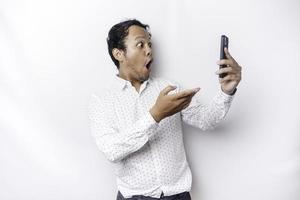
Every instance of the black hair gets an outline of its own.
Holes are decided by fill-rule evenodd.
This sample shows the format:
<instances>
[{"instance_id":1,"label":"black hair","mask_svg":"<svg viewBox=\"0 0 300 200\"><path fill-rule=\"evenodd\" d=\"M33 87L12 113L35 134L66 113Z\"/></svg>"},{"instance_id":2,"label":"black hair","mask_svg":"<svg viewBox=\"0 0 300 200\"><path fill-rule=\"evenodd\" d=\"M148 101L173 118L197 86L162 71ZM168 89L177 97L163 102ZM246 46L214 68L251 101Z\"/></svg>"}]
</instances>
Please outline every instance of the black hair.
<instances>
[{"instance_id":1,"label":"black hair","mask_svg":"<svg viewBox=\"0 0 300 200\"><path fill-rule=\"evenodd\" d=\"M110 30L108 34L107 41L109 54L114 63L117 67L119 70L119 61L115 59L112 53L112 50L115 48L126 51L125 41L124 41L126 37L128 34L128 30L130 26L136 25L145 29L146 30L148 30L149 26L149 25L141 23L141 22L135 19L131 19L129 20L123 21L119 23L114 25Z\"/></svg>"}]
</instances>

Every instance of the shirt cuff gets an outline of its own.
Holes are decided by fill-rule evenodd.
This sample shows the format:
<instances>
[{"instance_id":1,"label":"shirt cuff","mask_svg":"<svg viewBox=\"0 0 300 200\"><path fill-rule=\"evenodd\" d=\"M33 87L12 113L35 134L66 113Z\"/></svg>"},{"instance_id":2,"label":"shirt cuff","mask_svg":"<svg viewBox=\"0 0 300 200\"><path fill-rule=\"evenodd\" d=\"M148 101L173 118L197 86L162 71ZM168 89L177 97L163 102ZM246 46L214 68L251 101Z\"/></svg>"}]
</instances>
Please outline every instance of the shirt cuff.
<instances>
[{"instance_id":1,"label":"shirt cuff","mask_svg":"<svg viewBox=\"0 0 300 200\"><path fill-rule=\"evenodd\" d=\"M220 89L222 88L220 87L219 91L215 99L218 101L216 102L222 102L229 103L233 100L234 96L235 95L229 95L222 91L224 90Z\"/></svg>"}]
</instances>

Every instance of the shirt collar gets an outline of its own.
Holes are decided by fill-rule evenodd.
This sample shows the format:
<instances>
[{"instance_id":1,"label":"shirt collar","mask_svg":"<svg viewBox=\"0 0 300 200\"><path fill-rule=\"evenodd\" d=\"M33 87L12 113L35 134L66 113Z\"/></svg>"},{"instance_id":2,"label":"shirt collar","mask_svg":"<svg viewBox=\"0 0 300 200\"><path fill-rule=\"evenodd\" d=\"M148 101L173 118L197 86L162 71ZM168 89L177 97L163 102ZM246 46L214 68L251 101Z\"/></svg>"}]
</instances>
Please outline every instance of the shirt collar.
<instances>
[{"instance_id":1,"label":"shirt collar","mask_svg":"<svg viewBox=\"0 0 300 200\"><path fill-rule=\"evenodd\" d=\"M117 75L119 74L115 74L113 82L113 86L118 89L121 90L122 90L127 86L131 86L131 82L122 78ZM146 84L147 86L148 84L148 83L152 81L152 78L150 77L145 81L144 81L142 85Z\"/></svg>"}]
</instances>

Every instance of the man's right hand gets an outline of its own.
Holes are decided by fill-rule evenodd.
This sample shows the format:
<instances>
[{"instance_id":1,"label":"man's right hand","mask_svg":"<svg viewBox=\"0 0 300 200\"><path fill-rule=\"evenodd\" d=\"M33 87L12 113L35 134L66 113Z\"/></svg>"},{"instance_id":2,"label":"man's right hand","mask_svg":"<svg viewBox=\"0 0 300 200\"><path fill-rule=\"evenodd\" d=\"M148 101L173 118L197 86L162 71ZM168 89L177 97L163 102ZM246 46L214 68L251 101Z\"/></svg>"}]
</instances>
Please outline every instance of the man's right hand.
<instances>
[{"instance_id":1,"label":"man's right hand","mask_svg":"<svg viewBox=\"0 0 300 200\"><path fill-rule=\"evenodd\" d=\"M158 97L154 106L150 109L150 113L157 123L158 122L159 122L166 117L170 116L188 107L191 101L193 96L200 90L200 88L190 89L184 90L180 92L174 94L168 95L169 92L176 89L176 87L169 85L161 91Z\"/></svg>"}]
</instances>

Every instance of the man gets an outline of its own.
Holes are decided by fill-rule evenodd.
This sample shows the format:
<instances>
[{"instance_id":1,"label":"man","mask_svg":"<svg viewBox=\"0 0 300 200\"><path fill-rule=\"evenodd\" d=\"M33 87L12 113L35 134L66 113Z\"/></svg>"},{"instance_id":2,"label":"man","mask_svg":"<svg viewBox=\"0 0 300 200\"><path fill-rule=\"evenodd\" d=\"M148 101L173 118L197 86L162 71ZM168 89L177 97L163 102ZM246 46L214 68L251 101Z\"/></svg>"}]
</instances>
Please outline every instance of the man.
<instances>
[{"instance_id":1,"label":"man","mask_svg":"<svg viewBox=\"0 0 300 200\"><path fill-rule=\"evenodd\" d=\"M115 171L118 189L117 200L128 199L170 199L186 200L191 199L190 194L192 179L190 169L186 159L181 123L181 121L204 130L214 128L218 122L224 118L231 104L237 86L241 79L241 68L225 48L227 59L218 61L218 65L227 65L227 67L217 71L216 74L228 74L220 80L221 88L208 106L201 104L196 94L200 88L189 89L183 90L167 80L150 76L153 61L151 35L148 31L149 26L135 20L128 20L115 25L110 29L107 40L109 53L119 72L114 78L113 84L107 89L100 93L92 95L89 107L89 116L91 123L91 131L96 140L97 145L104 154L115 166Z\"/></svg>"}]
</instances>

